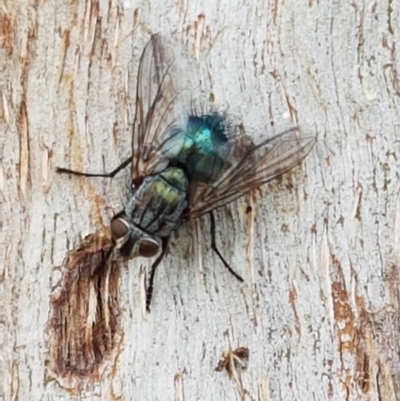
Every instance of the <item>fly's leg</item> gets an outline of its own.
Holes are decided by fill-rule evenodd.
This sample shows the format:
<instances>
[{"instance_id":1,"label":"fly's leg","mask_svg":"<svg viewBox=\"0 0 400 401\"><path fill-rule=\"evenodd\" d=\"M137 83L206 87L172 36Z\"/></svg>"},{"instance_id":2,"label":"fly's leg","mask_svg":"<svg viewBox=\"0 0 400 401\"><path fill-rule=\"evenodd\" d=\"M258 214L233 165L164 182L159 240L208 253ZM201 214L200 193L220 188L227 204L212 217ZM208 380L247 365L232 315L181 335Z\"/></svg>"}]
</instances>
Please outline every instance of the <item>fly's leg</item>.
<instances>
[{"instance_id":1,"label":"fly's leg","mask_svg":"<svg viewBox=\"0 0 400 401\"><path fill-rule=\"evenodd\" d=\"M154 279L156 270L161 261L165 255L165 254L167 250L169 241L169 237L165 237L167 238L162 238L162 250L160 255L153 264L151 268L151 271L149 283L146 292L146 308L147 312L150 312L150 307L154 285Z\"/></svg>"},{"instance_id":2,"label":"fly's leg","mask_svg":"<svg viewBox=\"0 0 400 401\"><path fill-rule=\"evenodd\" d=\"M232 275L236 277L240 282L244 282L244 280L239 274L234 271L226 261L222 255L217 247L216 243L215 234L215 220L213 212L211 212L213 211L209 212L210 218L211 241L211 246L212 250L216 253L223 264L229 271Z\"/></svg>"},{"instance_id":3,"label":"fly's leg","mask_svg":"<svg viewBox=\"0 0 400 401\"><path fill-rule=\"evenodd\" d=\"M92 177L103 177L112 178L119 172L127 166L132 162L132 156L126 160L120 165L110 173L88 173L80 172L60 167L57 167L56 170L59 173L63 173L75 175L79 176Z\"/></svg>"},{"instance_id":4,"label":"fly's leg","mask_svg":"<svg viewBox=\"0 0 400 401\"><path fill-rule=\"evenodd\" d=\"M98 264L93 266L91 266L91 276L96 276L100 274L107 265L110 260L110 258L114 248L114 246L111 246L107 248L103 248L101 251L101 256Z\"/></svg>"}]
</instances>

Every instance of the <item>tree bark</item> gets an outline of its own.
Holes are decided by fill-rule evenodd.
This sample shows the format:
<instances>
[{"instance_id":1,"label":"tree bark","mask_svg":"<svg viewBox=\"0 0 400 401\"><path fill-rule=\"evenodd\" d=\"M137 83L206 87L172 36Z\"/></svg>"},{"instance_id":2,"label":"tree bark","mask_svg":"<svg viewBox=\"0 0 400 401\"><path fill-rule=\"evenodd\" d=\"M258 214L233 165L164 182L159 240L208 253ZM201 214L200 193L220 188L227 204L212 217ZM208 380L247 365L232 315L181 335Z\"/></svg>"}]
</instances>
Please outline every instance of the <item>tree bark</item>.
<instances>
[{"instance_id":1,"label":"tree bark","mask_svg":"<svg viewBox=\"0 0 400 401\"><path fill-rule=\"evenodd\" d=\"M145 2L125 1L4 1L0 5L0 110L1 266L2 310L1 320L2 399L39 400L79 399L202 400L400 400L399 294L400 237L399 153L400 90L397 48L400 38L400 2L344 2L254 1ZM152 32L176 38L199 65L199 72L187 71L200 89L193 95L203 110L216 109L224 112L256 139L270 135L296 123L319 142L299 169L217 212L217 241L223 254L246 282L240 285L210 250L209 221L205 216L194 228L198 238L191 239L190 227L184 227L173 240L172 249L157 271L151 314L144 312L144 283L150 264L140 259L106 270L100 283L87 278L94 293L105 295L92 308L91 318L99 320L99 307L112 312L105 329L112 340L100 338L98 363L80 373L66 367L65 338L54 335L74 314L74 309L55 309L62 293L71 307L71 294L82 294L79 305L85 308L85 290L66 286L67 272L86 265L76 252L90 233L96 235L98 245L108 234L109 219L124 203L130 169L113 179L69 177L55 173L56 165L91 172L110 171L130 155L131 126L135 101L136 72L140 55ZM55 365L55 351L63 356L65 364ZM80 354L86 367L88 349ZM102 336L104 325L96 328Z\"/></svg>"}]
</instances>

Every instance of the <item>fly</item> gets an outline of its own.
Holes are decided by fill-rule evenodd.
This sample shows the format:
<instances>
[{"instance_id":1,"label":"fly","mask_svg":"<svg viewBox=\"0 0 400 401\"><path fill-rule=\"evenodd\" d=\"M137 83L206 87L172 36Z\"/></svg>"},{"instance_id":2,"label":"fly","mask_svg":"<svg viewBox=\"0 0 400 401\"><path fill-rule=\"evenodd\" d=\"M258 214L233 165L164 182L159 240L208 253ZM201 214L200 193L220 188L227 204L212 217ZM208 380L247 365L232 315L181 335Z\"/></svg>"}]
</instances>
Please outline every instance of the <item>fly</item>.
<instances>
[{"instance_id":1,"label":"fly","mask_svg":"<svg viewBox=\"0 0 400 401\"><path fill-rule=\"evenodd\" d=\"M132 132L132 155L110 173L84 173L58 167L56 172L91 177L113 177L124 168L131 164L132 191L125 207L112 218L110 225L112 243L125 258L158 256L152 266L147 292L146 307L149 312L156 270L167 250L171 233L189 220L210 214L212 247L224 265L238 280L243 281L242 277L231 268L217 248L215 240L215 222L213 210L233 201L290 170L303 160L315 144L315 137L301 137L298 127L292 128L256 144L247 136L235 134L225 115L218 113L198 115L189 115L184 119L178 118L177 105L180 94L175 87L172 72L175 60L171 60L159 34L154 34L146 45L141 56L137 78L135 114Z\"/></svg>"}]
</instances>

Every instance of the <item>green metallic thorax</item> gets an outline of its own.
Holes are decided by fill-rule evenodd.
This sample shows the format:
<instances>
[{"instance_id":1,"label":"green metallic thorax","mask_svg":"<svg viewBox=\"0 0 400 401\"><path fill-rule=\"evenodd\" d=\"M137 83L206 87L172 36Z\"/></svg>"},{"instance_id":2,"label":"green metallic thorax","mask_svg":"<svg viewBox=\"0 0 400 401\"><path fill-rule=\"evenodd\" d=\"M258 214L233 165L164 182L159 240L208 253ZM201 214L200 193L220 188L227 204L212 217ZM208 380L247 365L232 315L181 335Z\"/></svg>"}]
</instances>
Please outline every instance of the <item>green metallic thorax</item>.
<instances>
[{"instance_id":1,"label":"green metallic thorax","mask_svg":"<svg viewBox=\"0 0 400 401\"><path fill-rule=\"evenodd\" d=\"M187 204L186 195L187 197L188 180L184 171L180 168L170 167L163 171L162 173L146 177L131 198L125 210L127 216L131 216L133 224L139 227L148 233L163 236L169 235L172 230L179 224L179 219Z\"/></svg>"}]
</instances>

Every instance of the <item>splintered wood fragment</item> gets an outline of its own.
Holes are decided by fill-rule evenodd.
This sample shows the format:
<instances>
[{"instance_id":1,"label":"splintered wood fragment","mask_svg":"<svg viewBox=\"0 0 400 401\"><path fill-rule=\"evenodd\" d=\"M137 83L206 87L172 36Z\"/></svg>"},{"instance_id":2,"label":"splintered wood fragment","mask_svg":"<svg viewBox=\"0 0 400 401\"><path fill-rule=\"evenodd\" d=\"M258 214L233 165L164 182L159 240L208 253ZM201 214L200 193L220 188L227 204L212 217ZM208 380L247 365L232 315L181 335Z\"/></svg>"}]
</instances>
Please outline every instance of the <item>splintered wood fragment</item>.
<instances>
[{"instance_id":1,"label":"splintered wood fragment","mask_svg":"<svg viewBox=\"0 0 400 401\"><path fill-rule=\"evenodd\" d=\"M243 370L247 367L248 360L249 356L249 349L245 347L240 347L235 350L230 350L224 353L215 370L219 372L225 369L231 377L233 371L239 368Z\"/></svg>"},{"instance_id":2,"label":"splintered wood fragment","mask_svg":"<svg viewBox=\"0 0 400 401\"><path fill-rule=\"evenodd\" d=\"M217 366L214 371L220 372L225 369L228 372L229 378L235 382L240 395L243 400L246 392L242 385L241 376L242 371L247 368L248 361L249 357L249 349L245 347L239 347L233 351L230 347L228 351L224 353Z\"/></svg>"}]
</instances>

